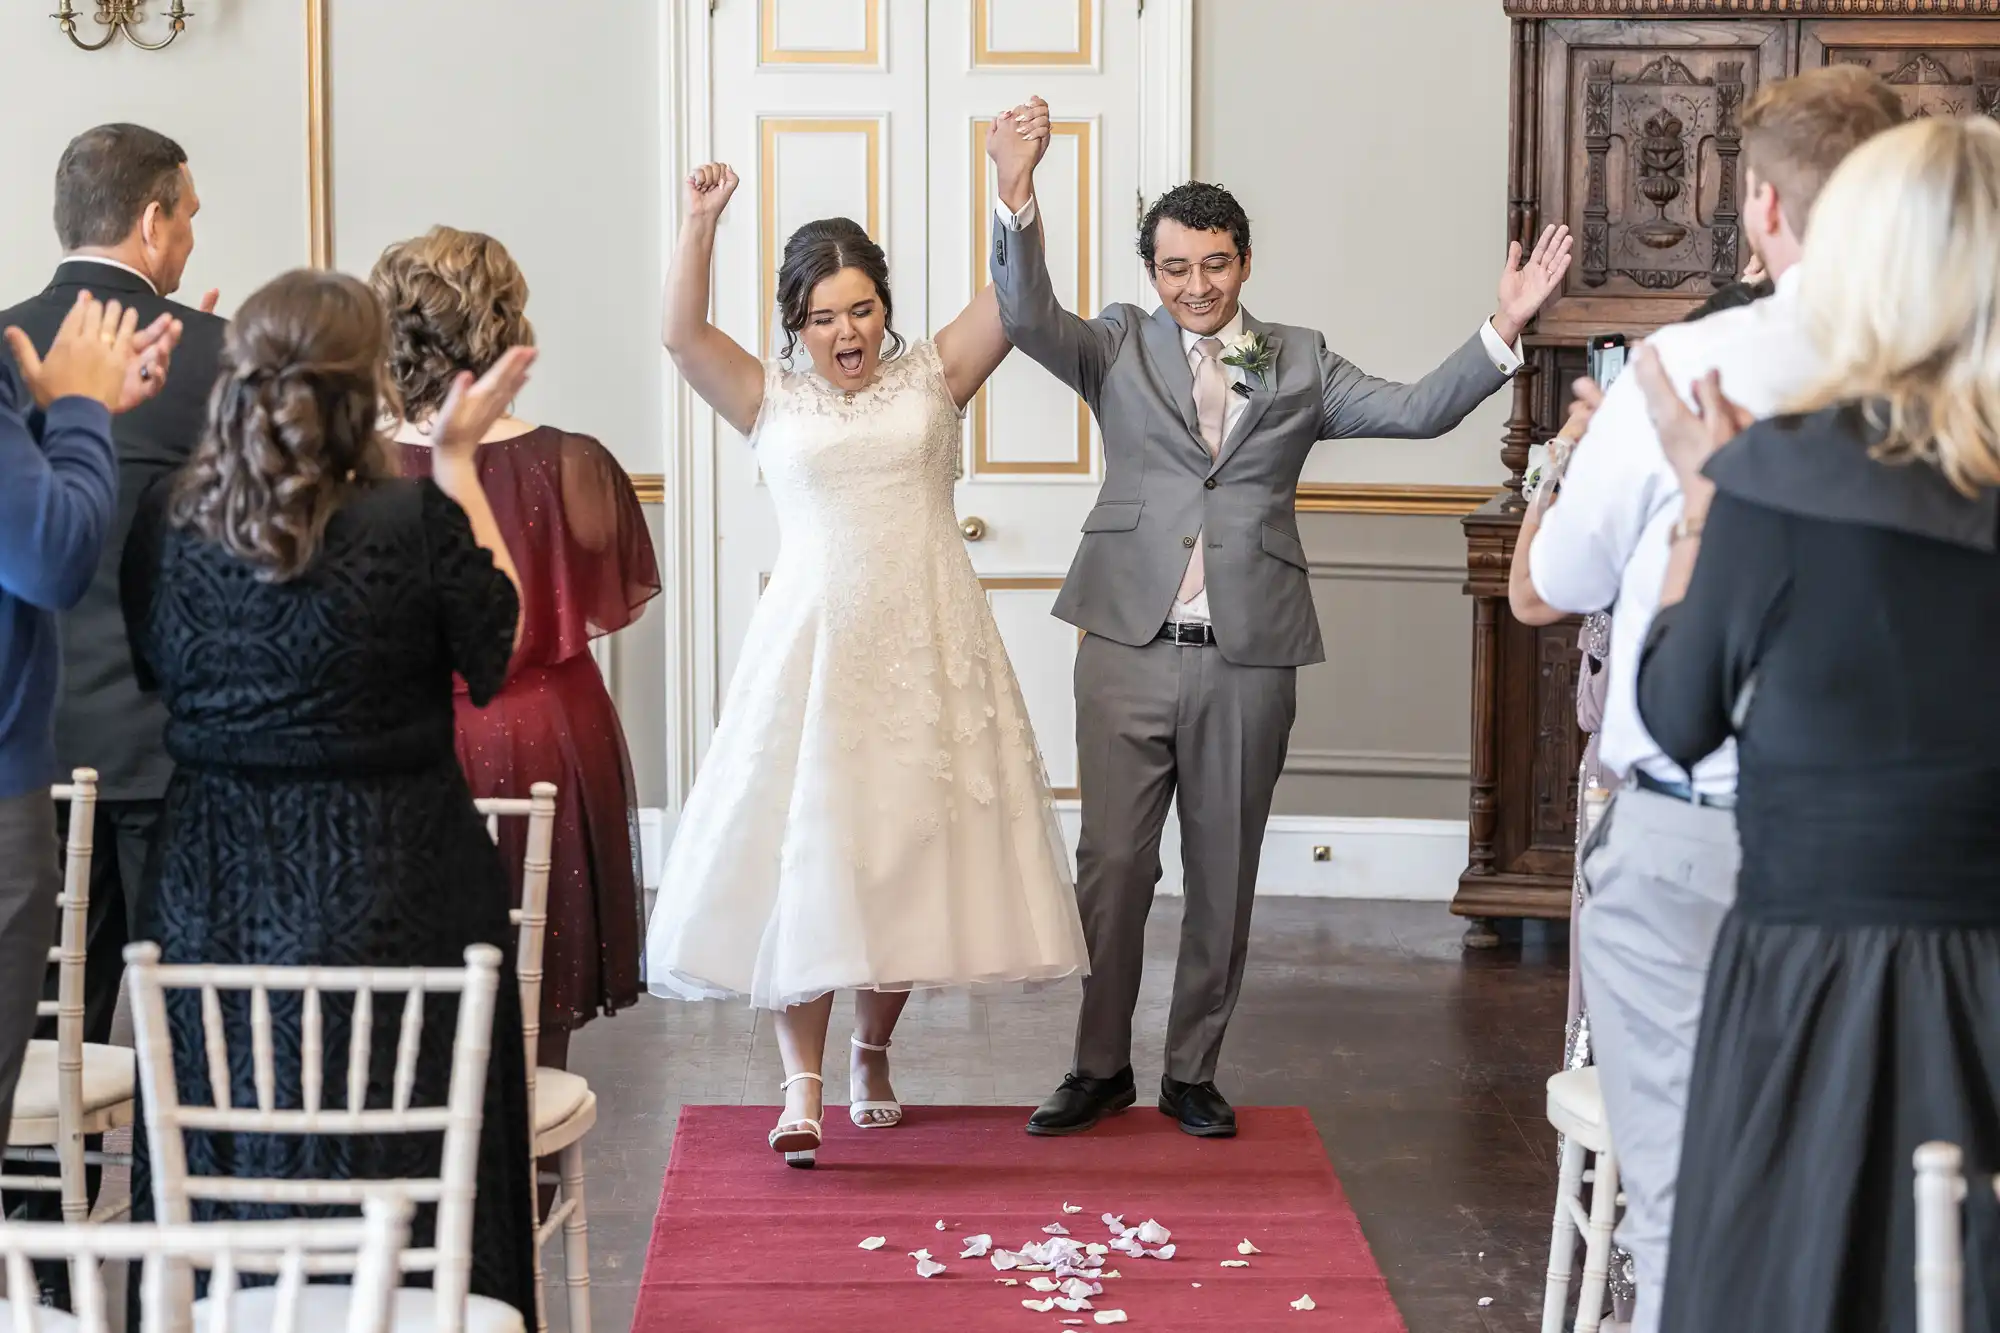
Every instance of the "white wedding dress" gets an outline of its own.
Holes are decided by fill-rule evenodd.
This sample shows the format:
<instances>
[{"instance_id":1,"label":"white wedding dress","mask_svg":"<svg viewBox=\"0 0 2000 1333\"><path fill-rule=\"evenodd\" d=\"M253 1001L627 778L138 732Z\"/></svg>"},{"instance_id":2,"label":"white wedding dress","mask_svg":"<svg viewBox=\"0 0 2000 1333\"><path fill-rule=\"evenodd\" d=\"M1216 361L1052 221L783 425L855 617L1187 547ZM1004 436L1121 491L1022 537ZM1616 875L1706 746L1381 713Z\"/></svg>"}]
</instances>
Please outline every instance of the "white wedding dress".
<instances>
[{"instance_id":1,"label":"white wedding dress","mask_svg":"<svg viewBox=\"0 0 2000 1333\"><path fill-rule=\"evenodd\" d=\"M1067 853L1025 706L988 604L966 553L953 504L961 428L934 345L924 341L884 364L870 387L848 396L815 375L767 364L762 408L750 435L781 522L782 550L754 615L715 735L675 833L647 937L646 980L654 995L692 999L746 996L756 1007L779 1008L840 989L897 990L1060 978L1088 970Z\"/></svg>"}]
</instances>

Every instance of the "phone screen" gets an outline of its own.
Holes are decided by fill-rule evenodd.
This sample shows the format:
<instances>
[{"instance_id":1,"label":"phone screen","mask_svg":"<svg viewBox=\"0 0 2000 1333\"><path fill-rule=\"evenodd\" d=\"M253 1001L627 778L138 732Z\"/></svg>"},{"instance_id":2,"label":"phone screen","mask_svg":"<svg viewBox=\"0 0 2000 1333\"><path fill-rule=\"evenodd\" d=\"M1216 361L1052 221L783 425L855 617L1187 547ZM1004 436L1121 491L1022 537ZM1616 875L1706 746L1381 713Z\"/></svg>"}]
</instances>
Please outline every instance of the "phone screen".
<instances>
[{"instance_id":1,"label":"phone screen","mask_svg":"<svg viewBox=\"0 0 2000 1333\"><path fill-rule=\"evenodd\" d=\"M1593 339L1588 354L1587 374L1601 389L1608 389L1626 365L1628 349L1621 334Z\"/></svg>"}]
</instances>

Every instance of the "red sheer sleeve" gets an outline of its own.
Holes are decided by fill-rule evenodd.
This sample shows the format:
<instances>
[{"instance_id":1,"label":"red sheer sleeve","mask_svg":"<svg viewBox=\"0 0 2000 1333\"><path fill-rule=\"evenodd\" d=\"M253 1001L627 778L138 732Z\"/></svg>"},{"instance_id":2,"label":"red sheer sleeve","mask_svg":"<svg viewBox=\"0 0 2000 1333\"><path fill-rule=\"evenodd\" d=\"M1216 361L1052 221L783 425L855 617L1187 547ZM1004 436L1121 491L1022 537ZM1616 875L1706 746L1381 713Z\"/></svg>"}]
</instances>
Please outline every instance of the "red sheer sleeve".
<instances>
[{"instance_id":1,"label":"red sheer sleeve","mask_svg":"<svg viewBox=\"0 0 2000 1333\"><path fill-rule=\"evenodd\" d=\"M522 636L514 667L556 665L586 651L591 638L627 627L661 588L656 559L643 511L628 475L597 439L544 427L512 439L486 444L479 452L480 479L519 574L522 592ZM429 475L429 449L402 445L405 472Z\"/></svg>"}]
</instances>

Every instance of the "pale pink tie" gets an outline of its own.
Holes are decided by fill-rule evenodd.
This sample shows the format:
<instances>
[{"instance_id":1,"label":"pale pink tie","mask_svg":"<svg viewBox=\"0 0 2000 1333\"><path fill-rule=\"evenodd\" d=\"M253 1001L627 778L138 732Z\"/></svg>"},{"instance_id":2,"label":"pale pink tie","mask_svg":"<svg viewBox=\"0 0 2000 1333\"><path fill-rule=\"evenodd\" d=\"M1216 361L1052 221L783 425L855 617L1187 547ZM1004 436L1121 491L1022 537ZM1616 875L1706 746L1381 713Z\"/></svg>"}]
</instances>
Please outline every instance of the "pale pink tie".
<instances>
[{"instance_id":1,"label":"pale pink tie","mask_svg":"<svg viewBox=\"0 0 2000 1333\"><path fill-rule=\"evenodd\" d=\"M1211 456L1217 455L1222 444L1229 378L1219 358L1223 345L1216 337L1205 337L1194 345L1199 357L1194 367L1194 399L1200 431ZM1205 571L1202 540L1199 534L1177 595L1179 603L1191 602L1205 588Z\"/></svg>"}]
</instances>

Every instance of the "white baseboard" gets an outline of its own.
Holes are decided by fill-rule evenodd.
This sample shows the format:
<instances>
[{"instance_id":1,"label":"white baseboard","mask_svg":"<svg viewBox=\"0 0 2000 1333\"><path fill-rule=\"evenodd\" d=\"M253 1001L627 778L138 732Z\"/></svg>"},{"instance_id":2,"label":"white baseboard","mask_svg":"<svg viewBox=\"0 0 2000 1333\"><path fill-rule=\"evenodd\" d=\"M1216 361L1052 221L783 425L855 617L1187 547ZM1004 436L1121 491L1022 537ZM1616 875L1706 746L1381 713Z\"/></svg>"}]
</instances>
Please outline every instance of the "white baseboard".
<instances>
[{"instance_id":1,"label":"white baseboard","mask_svg":"<svg viewBox=\"0 0 2000 1333\"><path fill-rule=\"evenodd\" d=\"M1468 828L1465 821L1377 818L1274 816L1267 822L1258 887L1260 895L1443 902L1451 900L1466 862ZM657 890L674 820L673 811L643 808L640 819L645 887ZM1170 815L1162 840L1162 894L1181 893L1181 861L1177 818ZM1058 811L1073 854L1081 814L1075 802L1058 802ZM1327 860L1315 860L1315 848L1327 848Z\"/></svg>"}]
</instances>

